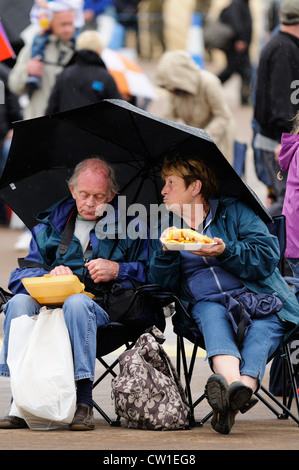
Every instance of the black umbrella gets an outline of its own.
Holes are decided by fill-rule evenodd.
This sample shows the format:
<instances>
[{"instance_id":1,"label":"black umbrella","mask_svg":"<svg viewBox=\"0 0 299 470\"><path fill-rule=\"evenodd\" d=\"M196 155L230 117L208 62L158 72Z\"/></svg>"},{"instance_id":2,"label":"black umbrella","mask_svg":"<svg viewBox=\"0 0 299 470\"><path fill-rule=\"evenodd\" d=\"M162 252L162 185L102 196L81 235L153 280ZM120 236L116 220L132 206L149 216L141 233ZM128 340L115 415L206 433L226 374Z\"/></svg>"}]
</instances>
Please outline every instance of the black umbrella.
<instances>
[{"instance_id":1,"label":"black umbrella","mask_svg":"<svg viewBox=\"0 0 299 470\"><path fill-rule=\"evenodd\" d=\"M23 221L29 229L36 223L35 215L69 193L66 181L72 172L75 165L83 159L97 154L114 166L120 187L120 193L126 196L126 204L141 203L148 208L150 204L160 204L162 183L160 172L165 156L174 156L179 153L197 155L207 161L214 169L220 181L222 193L228 195L238 195L246 202L268 223L271 218L257 197L236 173L207 133L202 130L180 124L157 117L122 100L105 100L98 103L48 116L13 123L14 134L7 162L0 181L0 197Z\"/></svg>"}]
</instances>

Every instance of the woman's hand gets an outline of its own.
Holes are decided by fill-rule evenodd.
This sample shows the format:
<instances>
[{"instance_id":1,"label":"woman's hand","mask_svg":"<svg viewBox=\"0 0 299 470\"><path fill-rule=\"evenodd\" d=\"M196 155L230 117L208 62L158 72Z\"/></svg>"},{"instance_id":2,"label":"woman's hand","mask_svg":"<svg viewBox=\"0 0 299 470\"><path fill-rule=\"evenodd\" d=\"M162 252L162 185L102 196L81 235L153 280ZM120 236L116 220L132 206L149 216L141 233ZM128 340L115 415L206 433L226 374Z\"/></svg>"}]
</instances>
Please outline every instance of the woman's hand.
<instances>
[{"instance_id":1,"label":"woman's hand","mask_svg":"<svg viewBox=\"0 0 299 470\"><path fill-rule=\"evenodd\" d=\"M225 244L221 238L214 237L213 242L214 240L215 245L211 246L207 245L203 245L200 250L196 251L190 251L190 252L199 256L203 256L207 258L210 258L220 256L223 252L225 248Z\"/></svg>"},{"instance_id":2,"label":"woman's hand","mask_svg":"<svg viewBox=\"0 0 299 470\"><path fill-rule=\"evenodd\" d=\"M176 227L172 226L174 227L168 227L168 228L164 230L159 239L162 244L164 252L165 251L169 251L165 245L164 245L162 241L163 239L167 239L170 231L172 230L176 230Z\"/></svg>"}]
</instances>

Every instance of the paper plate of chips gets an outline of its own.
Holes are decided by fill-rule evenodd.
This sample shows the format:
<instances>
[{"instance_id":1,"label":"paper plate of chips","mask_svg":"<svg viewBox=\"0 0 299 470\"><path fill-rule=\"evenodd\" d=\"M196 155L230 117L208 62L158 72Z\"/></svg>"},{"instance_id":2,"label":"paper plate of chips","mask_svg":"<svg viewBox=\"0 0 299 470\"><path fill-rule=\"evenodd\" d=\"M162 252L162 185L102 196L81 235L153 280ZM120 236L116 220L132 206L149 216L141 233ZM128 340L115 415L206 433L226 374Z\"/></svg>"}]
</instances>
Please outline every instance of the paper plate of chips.
<instances>
[{"instance_id":1,"label":"paper plate of chips","mask_svg":"<svg viewBox=\"0 0 299 470\"><path fill-rule=\"evenodd\" d=\"M171 251L198 251L204 246L212 246L216 244L210 237L201 234L191 229L172 229L168 231L167 237L161 239L161 241L166 248Z\"/></svg>"}]
</instances>

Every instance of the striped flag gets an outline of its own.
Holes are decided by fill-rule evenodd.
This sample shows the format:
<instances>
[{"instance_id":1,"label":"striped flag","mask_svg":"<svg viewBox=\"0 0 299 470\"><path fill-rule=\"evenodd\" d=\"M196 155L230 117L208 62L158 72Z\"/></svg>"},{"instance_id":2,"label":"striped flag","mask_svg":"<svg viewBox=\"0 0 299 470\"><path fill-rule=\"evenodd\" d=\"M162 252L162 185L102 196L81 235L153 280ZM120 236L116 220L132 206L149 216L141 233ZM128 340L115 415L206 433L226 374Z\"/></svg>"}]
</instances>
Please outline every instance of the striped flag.
<instances>
[{"instance_id":1,"label":"striped flag","mask_svg":"<svg viewBox=\"0 0 299 470\"><path fill-rule=\"evenodd\" d=\"M6 34L2 23L0 19L0 62L7 59L14 57L15 57L15 54L10 43Z\"/></svg>"}]
</instances>

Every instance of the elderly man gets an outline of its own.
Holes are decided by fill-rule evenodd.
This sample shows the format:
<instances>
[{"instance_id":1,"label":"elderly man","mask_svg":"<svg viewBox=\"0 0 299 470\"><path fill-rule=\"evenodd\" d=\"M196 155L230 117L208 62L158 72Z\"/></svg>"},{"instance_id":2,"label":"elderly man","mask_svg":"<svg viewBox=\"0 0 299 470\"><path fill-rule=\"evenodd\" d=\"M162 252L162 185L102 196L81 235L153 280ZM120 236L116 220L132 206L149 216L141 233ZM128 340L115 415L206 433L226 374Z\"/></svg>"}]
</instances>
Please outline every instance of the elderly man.
<instances>
[{"instance_id":1,"label":"elderly man","mask_svg":"<svg viewBox=\"0 0 299 470\"><path fill-rule=\"evenodd\" d=\"M109 202L117 210L117 205L114 199L117 189L113 171L103 160L92 158L83 161L76 168L69 182L69 186L72 197L64 199L39 216L38 225L33 229L30 250L26 260L53 267L49 274L56 276L70 274L82 274L83 269L87 270L87 277L96 284L113 280L120 282L132 278L142 283L146 281L145 264L147 241L140 238L134 240L125 235L120 223L115 222L115 231L119 232L116 239L100 236L101 230L100 224L105 224L104 210ZM90 430L94 428L92 391L96 354L97 329L108 323L109 319L108 315L98 302L83 294L75 294L67 298L63 305L63 311L73 350L75 379L77 388L77 409L70 430ZM16 295L5 305L4 340L0 358L0 375L9 377L9 369L6 361L11 320L25 312L30 316L39 313L41 305L27 294L22 284L22 278L29 277L43 276L47 271L41 267L24 267L15 269L10 276L9 288ZM61 256L58 248L65 229L75 218L74 233L68 251ZM0 421L0 428L26 427L25 421L14 416L5 416Z\"/></svg>"},{"instance_id":2,"label":"elderly man","mask_svg":"<svg viewBox=\"0 0 299 470\"><path fill-rule=\"evenodd\" d=\"M40 87L32 94L24 112L24 118L27 119L38 117L44 115L47 107L49 97L56 80L56 77L72 59L74 52L75 44L74 40L75 30L74 24L76 11L66 7L66 11L54 11L50 25L50 33L44 51L43 62L40 57L31 57L31 44L27 44L20 52L16 63L9 76L8 85L11 91L17 95L21 95L28 92L28 78L31 76L40 77Z\"/></svg>"}]
</instances>

